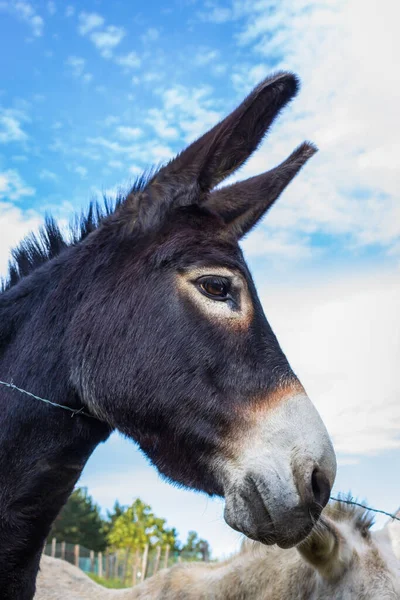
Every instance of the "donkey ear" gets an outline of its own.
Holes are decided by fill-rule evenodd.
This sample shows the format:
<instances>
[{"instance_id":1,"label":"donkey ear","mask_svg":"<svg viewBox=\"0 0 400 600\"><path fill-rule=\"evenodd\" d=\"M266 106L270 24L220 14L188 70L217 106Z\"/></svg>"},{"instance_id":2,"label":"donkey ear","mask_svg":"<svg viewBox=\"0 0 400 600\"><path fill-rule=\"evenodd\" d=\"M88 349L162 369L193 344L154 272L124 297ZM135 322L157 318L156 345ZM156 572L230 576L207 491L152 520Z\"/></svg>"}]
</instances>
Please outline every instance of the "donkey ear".
<instances>
[{"instance_id":1,"label":"donkey ear","mask_svg":"<svg viewBox=\"0 0 400 600\"><path fill-rule=\"evenodd\" d=\"M324 517L321 517L309 536L301 543L297 547L297 549L304 559L314 567L324 579L331 581L337 580L342 574L349 564L352 557L352 550L349 545L332 522Z\"/></svg>"},{"instance_id":2,"label":"donkey ear","mask_svg":"<svg viewBox=\"0 0 400 600\"><path fill-rule=\"evenodd\" d=\"M400 560L400 521L396 520L390 520L390 522L385 525L384 530L388 533L391 546L396 557ZM400 518L400 509L395 513L396 518Z\"/></svg>"},{"instance_id":3,"label":"donkey ear","mask_svg":"<svg viewBox=\"0 0 400 600\"><path fill-rule=\"evenodd\" d=\"M227 227L227 231L235 237L240 238L250 231L268 210L310 157L317 152L316 147L309 143L304 143L299 147L285 161L275 168L263 174L215 191L210 194L204 204L208 208L222 217Z\"/></svg>"},{"instance_id":4,"label":"donkey ear","mask_svg":"<svg viewBox=\"0 0 400 600\"><path fill-rule=\"evenodd\" d=\"M201 192L208 192L242 165L246 160L256 149L273 121L280 111L297 92L299 83L294 74L282 72L268 78L258 85L242 103L226 118L192 144L159 172L155 179L156 183L171 182L175 181L179 187L183 184L187 189L194 185Z\"/></svg>"}]
</instances>

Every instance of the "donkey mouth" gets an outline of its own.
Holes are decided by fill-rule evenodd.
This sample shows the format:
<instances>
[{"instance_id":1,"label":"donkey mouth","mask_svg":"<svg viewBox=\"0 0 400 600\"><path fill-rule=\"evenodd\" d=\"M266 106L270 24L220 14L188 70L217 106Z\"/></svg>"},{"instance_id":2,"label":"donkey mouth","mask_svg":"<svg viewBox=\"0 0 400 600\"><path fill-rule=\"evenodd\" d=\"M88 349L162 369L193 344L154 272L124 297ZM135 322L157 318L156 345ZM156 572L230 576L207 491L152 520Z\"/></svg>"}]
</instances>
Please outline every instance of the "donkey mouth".
<instances>
[{"instance_id":1,"label":"donkey mouth","mask_svg":"<svg viewBox=\"0 0 400 600\"><path fill-rule=\"evenodd\" d=\"M276 502L253 476L246 476L241 485L232 486L225 495L226 501L224 515L225 520L229 526L245 535L249 538L267 545L277 544L281 548L285 549L293 547L300 543L309 535L319 518L320 510L315 510L315 505L305 504L288 506L282 501Z\"/></svg>"},{"instance_id":2,"label":"donkey mouth","mask_svg":"<svg viewBox=\"0 0 400 600\"><path fill-rule=\"evenodd\" d=\"M255 482L251 476L246 476L243 486L233 486L225 496L226 501L224 513L224 518L229 526L245 535L250 539L261 542L267 545L271 545L277 543L277 538L275 528L272 519L260 493Z\"/></svg>"}]
</instances>

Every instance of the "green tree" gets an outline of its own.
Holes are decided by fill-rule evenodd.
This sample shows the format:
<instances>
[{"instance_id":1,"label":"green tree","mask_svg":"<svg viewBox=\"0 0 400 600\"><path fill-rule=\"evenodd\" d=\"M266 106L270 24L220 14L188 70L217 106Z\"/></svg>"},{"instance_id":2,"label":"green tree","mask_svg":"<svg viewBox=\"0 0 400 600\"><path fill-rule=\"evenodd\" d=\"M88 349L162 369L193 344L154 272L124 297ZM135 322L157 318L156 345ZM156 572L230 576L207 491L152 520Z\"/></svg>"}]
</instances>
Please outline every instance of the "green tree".
<instances>
[{"instance_id":1,"label":"green tree","mask_svg":"<svg viewBox=\"0 0 400 600\"><path fill-rule=\"evenodd\" d=\"M175 529L170 529L165 527L166 520L155 516L150 506L144 503L138 498L128 507L124 509L121 506L122 514L119 514L111 525L108 537L110 545L118 549L143 550L147 543L151 551L158 544L164 547L168 544L174 551L177 541L177 533Z\"/></svg>"},{"instance_id":2,"label":"green tree","mask_svg":"<svg viewBox=\"0 0 400 600\"><path fill-rule=\"evenodd\" d=\"M186 560L199 560L208 561L210 558L210 551L209 544L206 540L199 538L198 533L194 531L189 531L186 543L182 546L181 551L182 558Z\"/></svg>"},{"instance_id":3,"label":"green tree","mask_svg":"<svg viewBox=\"0 0 400 600\"><path fill-rule=\"evenodd\" d=\"M69 543L78 544L95 551L103 551L107 546L107 537L103 521L100 515L100 510L89 495L86 488L77 488L71 495L55 521L49 538L54 537L59 541L64 541Z\"/></svg>"},{"instance_id":4,"label":"green tree","mask_svg":"<svg viewBox=\"0 0 400 600\"><path fill-rule=\"evenodd\" d=\"M108 537L111 530L117 518L121 516L128 507L123 506L116 500L113 507L112 511L107 510L107 520L104 522L103 529L106 535L108 542Z\"/></svg>"},{"instance_id":5,"label":"green tree","mask_svg":"<svg viewBox=\"0 0 400 600\"><path fill-rule=\"evenodd\" d=\"M121 506L118 501L119 500L116 500L112 511L107 511L107 515L109 523L112 525L118 517L122 515L127 508L126 506Z\"/></svg>"}]
</instances>

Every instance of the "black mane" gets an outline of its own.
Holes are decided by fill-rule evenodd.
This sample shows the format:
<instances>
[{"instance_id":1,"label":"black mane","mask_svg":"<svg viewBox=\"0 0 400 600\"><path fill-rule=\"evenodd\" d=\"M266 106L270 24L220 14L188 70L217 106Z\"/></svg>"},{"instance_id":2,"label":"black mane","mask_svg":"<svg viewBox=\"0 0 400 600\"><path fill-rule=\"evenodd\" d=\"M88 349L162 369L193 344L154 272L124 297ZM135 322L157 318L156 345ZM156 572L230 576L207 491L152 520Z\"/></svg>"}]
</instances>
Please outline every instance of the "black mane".
<instances>
[{"instance_id":1,"label":"black mane","mask_svg":"<svg viewBox=\"0 0 400 600\"><path fill-rule=\"evenodd\" d=\"M154 175L155 169L150 169L149 171L138 177L127 195L118 194L114 201L104 196L102 204L95 200L90 202L86 211L74 216L67 230L64 234L57 222L51 215L46 215L44 223L39 229L38 233L29 233L18 245L10 251L11 257L9 261L8 272L5 278L0 280L0 293L4 292L14 286L23 278L45 263L60 255L65 249L80 243L92 232L97 229L104 220L115 212L117 208L123 204L128 196L143 190Z\"/></svg>"}]
</instances>

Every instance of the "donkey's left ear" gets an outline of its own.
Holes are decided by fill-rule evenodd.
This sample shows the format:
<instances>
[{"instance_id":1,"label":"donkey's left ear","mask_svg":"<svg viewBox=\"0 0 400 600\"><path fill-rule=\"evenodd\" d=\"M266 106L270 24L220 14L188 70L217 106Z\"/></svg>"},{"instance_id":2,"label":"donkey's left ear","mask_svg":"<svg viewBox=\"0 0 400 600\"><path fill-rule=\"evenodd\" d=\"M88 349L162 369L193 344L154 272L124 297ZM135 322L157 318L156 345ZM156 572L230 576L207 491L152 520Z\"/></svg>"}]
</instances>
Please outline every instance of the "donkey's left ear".
<instances>
[{"instance_id":1,"label":"donkey's left ear","mask_svg":"<svg viewBox=\"0 0 400 600\"><path fill-rule=\"evenodd\" d=\"M190 189L195 188L196 192L207 193L241 166L259 145L270 126L281 110L296 94L299 84L295 75L287 72L281 72L262 81L235 110L192 144L168 164L160 170L153 180L151 185L164 186L161 195L165 198L166 188L184 189L186 193L186 202L190 201Z\"/></svg>"},{"instance_id":2,"label":"donkey's left ear","mask_svg":"<svg viewBox=\"0 0 400 600\"><path fill-rule=\"evenodd\" d=\"M299 147L285 161L275 168L265 173L212 192L203 204L222 218L226 225L227 234L239 239L250 231L268 210L310 157L317 151L316 147L309 143L304 143Z\"/></svg>"}]
</instances>

